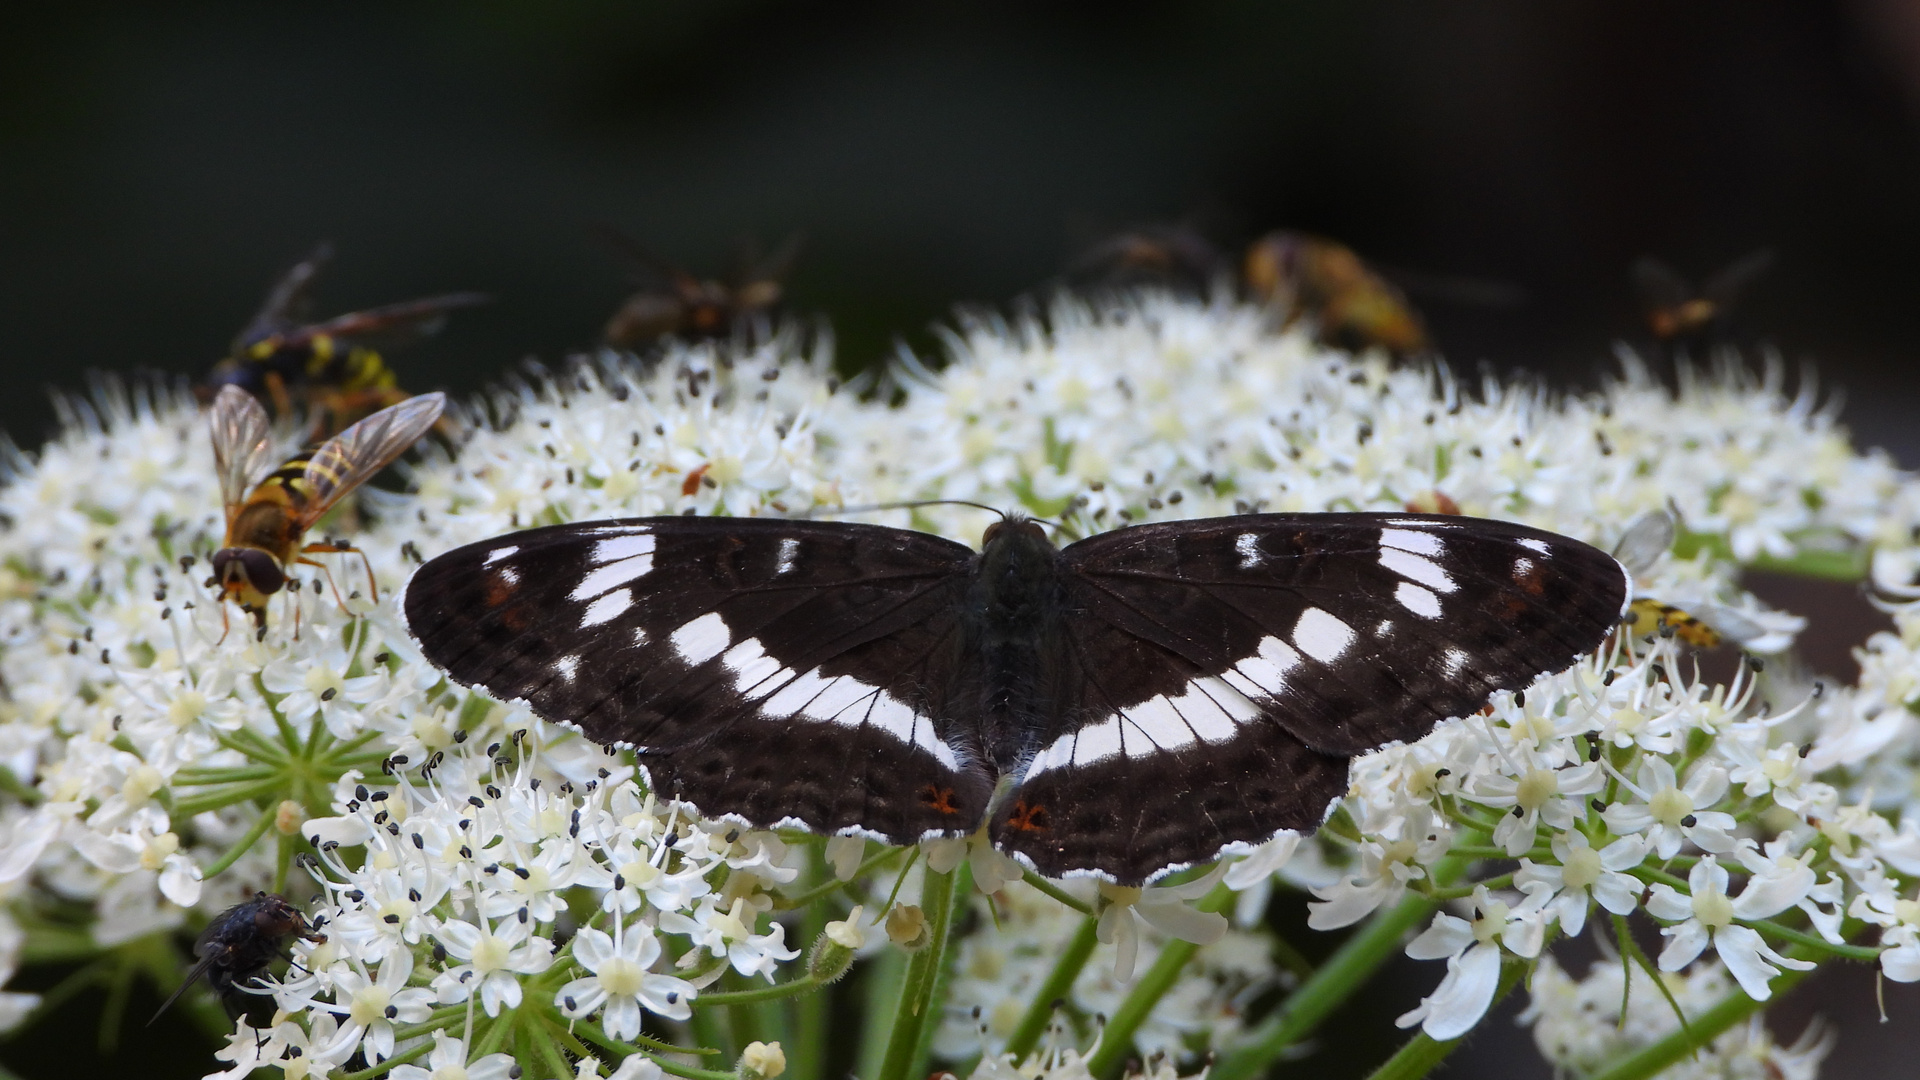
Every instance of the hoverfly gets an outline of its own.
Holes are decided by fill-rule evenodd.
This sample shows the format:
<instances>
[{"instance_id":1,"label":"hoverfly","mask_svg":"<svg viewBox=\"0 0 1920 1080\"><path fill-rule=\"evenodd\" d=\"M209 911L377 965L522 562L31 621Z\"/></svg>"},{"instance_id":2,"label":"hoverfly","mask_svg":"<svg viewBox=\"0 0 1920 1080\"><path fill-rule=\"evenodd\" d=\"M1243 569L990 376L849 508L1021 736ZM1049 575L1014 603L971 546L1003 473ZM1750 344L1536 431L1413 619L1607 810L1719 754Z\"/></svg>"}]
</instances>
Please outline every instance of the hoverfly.
<instances>
[{"instance_id":1,"label":"hoverfly","mask_svg":"<svg viewBox=\"0 0 1920 1080\"><path fill-rule=\"evenodd\" d=\"M341 542L301 543L305 532L339 500L411 447L438 419L444 407L444 395L438 392L410 398L357 422L333 438L294 455L256 484L253 479L270 459L272 449L268 416L258 401L235 385L222 386L211 412L210 429L227 523L224 546L211 557L213 580L224 600L233 600L263 628L268 598L284 587L289 564L322 565L306 557L310 553L360 553L377 600L370 563L359 550Z\"/></svg>"},{"instance_id":2,"label":"hoverfly","mask_svg":"<svg viewBox=\"0 0 1920 1080\"><path fill-rule=\"evenodd\" d=\"M164 1002L149 1021L149 1027L204 976L231 1018L246 1017L253 1028L265 1027L272 1013L273 997L247 990L281 952L282 945L290 936L321 943L327 940L303 914L282 896L258 891L254 897L222 912L213 919L194 944L193 953L199 960L182 983Z\"/></svg>"},{"instance_id":3,"label":"hoverfly","mask_svg":"<svg viewBox=\"0 0 1920 1080\"><path fill-rule=\"evenodd\" d=\"M1771 249L1760 249L1734 261L1707 280L1698 290L1668 265L1652 257L1640 257L1631 267L1630 276L1645 305L1647 321L1655 339L1665 342L1704 338L1710 331L1724 329L1733 304L1741 292L1770 267L1775 258Z\"/></svg>"},{"instance_id":4,"label":"hoverfly","mask_svg":"<svg viewBox=\"0 0 1920 1080\"><path fill-rule=\"evenodd\" d=\"M1212 242L1195 230L1187 227L1160 225L1132 229L1107 237L1084 250L1071 264L1066 275L1070 281L1099 286L1118 287L1158 286L1188 293L1204 293L1229 272L1228 261Z\"/></svg>"},{"instance_id":5,"label":"hoverfly","mask_svg":"<svg viewBox=\"0 0 1920 1080\"><path fill-rule=\"evenodd\" d=\"M756 258L750 251L743 254L740 267L729 280L703 279L659 258L626 234L610 227L601 227L598 233L630 263L637 288L610 317L602 333L605 344L618 348L636 348L669 336L695 340L720 338L751 327L775 308L784 296L784 280L798 251L801 239L796 235L765 258Z\"/></svg>"},{"instance_id":6,"label":"hoverfly","mask_svg":"<svg viewBox=\"0 0 1920 1080\"><path fill-rule=\"evenodd\" d=\"M487 302L489 297L476 293L453 293L377 307L309 323L311 285L333 253L324 242L306 259L292 267L273 287L260 311L234 341L228 356L215 365L205 381L204 392L210 395L231 384L272 406L276 415L287 415L297 402L314 413L314 435L334 432L373 408L394 404L409 397L373 344L396 345L438 332L450 311Z\"/></svg>"},{"instance_id":7,"label":"hoverfly","mask_svg":"<svg viewBox=\"0 0 1920 1080\"><path fill-rule=\"evenodd\" d=\"M1254 298L1285 310L1284 326L1306 321L1314 327L1317 341L1330 346L1355 350L1377 346L1402 355L1423 351L1429 346L1422 320L1401 292L1344 245L1329 239L1292 231L1276 231L1252 243L1245 254L1243 271L1248 290Z\"/></svg>"}]
</instances>

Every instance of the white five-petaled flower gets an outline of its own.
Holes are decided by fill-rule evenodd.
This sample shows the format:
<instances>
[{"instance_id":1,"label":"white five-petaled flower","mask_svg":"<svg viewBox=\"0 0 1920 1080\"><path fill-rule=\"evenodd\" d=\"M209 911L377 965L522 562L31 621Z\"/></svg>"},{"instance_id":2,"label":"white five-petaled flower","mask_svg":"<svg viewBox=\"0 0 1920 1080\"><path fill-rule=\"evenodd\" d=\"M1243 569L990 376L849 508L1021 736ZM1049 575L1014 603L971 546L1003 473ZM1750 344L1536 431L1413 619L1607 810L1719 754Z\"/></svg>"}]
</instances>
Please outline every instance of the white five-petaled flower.
<instances>
[{"instance_id":1,"label":"white five-petaled flower","mask_svg":"<svg viewBox=\"0 0 1920 1080\"><path fill-rule=\"evenodd\" d=\"M1702 761L1692 768L1683 786L1677 778L1673 765L1663 757L1644 757L1635 784L1630 788L1638 801L1614 802L1601 815L1611 831L1620 835L1645 833L1652 849L1662 860L1676 856L1683 840L1690 841L1702 850L1719 855L1733 851L1735 820L1731 814L1708 809L1728 792L1728 772L1716 762Z\"/></svg>"},{"instance_id":2,"label":"white five-petaled flower","mask_svg":"<svg viewBox=\"0 0 1920 1080\"><path fill-rule=\"evenodd\" d=\"M433 991L408 985L414 967L411 951L397 947L372 960L379 968L377 976L367 977L365 963L359 960L337 962L330 971L333 1000L330 1004L307 1000L307 1007L327 1010L343 1017L339 1038L360 1042L369 1061L377 1062L393 1055L395 1040L394 1020L413 1024L426 1019L432 1010Z\"/></svg>"},{"instance_id":3,"label":"white five-petaled flower","mask_svg":"<svg viewBox=\"0 0 1920 1080\"><path fill-rule=\"evenodd\" d=\"M1584 833L1574 830L1553 836L1550 846L1557 863L1536 863L1524 857L1514 879L1515 887L1526 893L1540 893L1544 898L1544 914L1558 922L1563 933L1571 937L1580 934L1587 919L1589 898L1614 915L1628 915L1635 909L1644 888L1639 880L1624 872L1640 864L1646 853L1646 841L1638 836L1621 837L1601 849L1594 849Z\"/></svg>"},{"instance_id":4,"label":"white five-petaled flower","mask_svg":"<svg viewBox=\"0 0 1920 1080\"><path fill-rule=\"evenodd\" d=\"M1802 876L1790 872L1775 880L1753 879L1739 897L1729 897L1726 891L1730 876L1713 855L1702 856L1689 873L1689 893L1684 895L1661 882L1653 885L1646 907L1653 916L1675 923L1661 930L1670 939L1657 960L1662 970L1675 972L1689 964L1711 945L1747 994L1756 1000L1765 1000L1772 994L1768 983L1780 968L1811 970L1815 964L1782 956L1767 945L1756 930L1734 923L1735 918L1764 919L1799 903L1813 884L1811 871Z\"/></svg>"},{"instance_id":5,"label":"white five-petaled flower","mask_svg":"<svg viewBox=\"0 0 1920 1080\"><path fill-rule=\"evenodd\" d=\"M507 1080L516 1075L516 1063L510 1054L495 1052L469 1062L466 1042L443 1031L434 1031L434 1047L429 1053L426 1068L411 1064L399 1064L388 1074L396 1080Z\"/></svg>"},{"instance_id":6,"label":"white five-petaled flower","mask_svg":"<svg viewBox=\"0 0 1920 1080\"><path fill-rule=\"evenodd\" d=\"M652 930L641 922L627 927L617 923L614 936L591 927L583 928L573 940L572 955L593 974L567 983L558 992L555 999L569 1017L579 1018L602 1012L601 1025L609 1036L626 1042L641 1032L643 1009L669 1019L684 1020L690 1015L689 1002L697 990L685 980L651 971L662 950Z\"/></svg>"},{"instance_id":7,"label":"white five-petaled flower","mask_svg":"<svg viewBox=\"0 0 1920 1080\"><path fill-rule=\"evenodd\" d=\"M1406 954L1415 959L1447 959L1449 968L1440 985L1414 1009L1395 1020L1403 1028L1418 1024L1429 1037L1438 1040L1456 1039L1475 1026L1490 1004L1498 983L1503 949L1526 958L1537 956L1544 942L1545 920L1541 913L1542 897L1530 894L1515 907L1495 897L1483 886L1477 886L1473 895L1474 917L1470 920L1438 912L1429 928L1407 945Z\"/></svg>"},{"instance_id":8,"label":"white five-petaled flower","mask_svg":"<svg viewBox=\"0 0 1920 1080\"><path fill-rule=\"evenodd\" d=\"M503 1008L517 1008L523 996L519 976L540 974L553 964L553 950L547 938L532 935L528 923L510 916L491 928L484 917L476 923L455 919L444 922L434 934L450 955L465 962L442 971L432 982L441 1003L452 1004L464 1001L477 987L483 1007L489 1016L498 1016Z\"/></svg>"},{"instance_id":9,"label":"white five-petaled flower","mask_svg":"<svg viewBox=\"0 0 1920 1080\"><path fill-rule=\"evenodd\" d=\"M1211 891L1227 871L1223 864L1201 878L1175 886L1130 887L1100 883L1099 890L1101 902L1096 930L1097 939L1115 946L1115 978L1123 983L1131 979L1139 945L1138 919L1170 937L1205 946L1219 939L1228 931L1228 919L1219 913L1199 911L1191 904Z\"/></svg>"}]
</instances>

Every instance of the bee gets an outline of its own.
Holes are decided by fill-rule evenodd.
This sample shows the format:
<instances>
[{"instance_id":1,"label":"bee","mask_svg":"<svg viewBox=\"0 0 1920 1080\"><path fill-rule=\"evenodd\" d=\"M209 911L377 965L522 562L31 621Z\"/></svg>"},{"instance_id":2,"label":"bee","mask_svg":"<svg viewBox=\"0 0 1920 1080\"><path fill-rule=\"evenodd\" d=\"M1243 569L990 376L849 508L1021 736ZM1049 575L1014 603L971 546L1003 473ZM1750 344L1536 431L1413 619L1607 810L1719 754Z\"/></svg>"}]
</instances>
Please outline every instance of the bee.
<instances>
[{"instance_id":1,"label":"bee","mask_svg":"<svg viewBox=\"0 0 1920 1080\"><path fill-rule=\"evenodd\" d=\"M753 327L768 316L784 297L784 280L801 244L797 235L763 259L744 252L739 270L728 280L704 279L658 258L632 238L610 227L602 227L599 234L629 261L637 288L610 317L602 333L605 344L618 348L636 348L669 336L693 340L721 338Z\"/></svg>"},{"instance_id":2,"label":"bee","mask_svg":"<svg viewBox=\"0 0 1920 1080\"><path fill-rule=\"evenodd\" d=\"M292 267L273 287L260 311L234 341L228 356L213 367L201 389L204 397L213 397L227 385L236 386L273 407L276 415L287 415L298 402L314 414L316 436L335 431L374 408L392 405L409 397L373 343L395 345L437 333L452 310L489 302L484 294L459 292L377 307L308 323L312 284L332 255L331 246L323 243L306 259Z\"/></svg>"},{"instance_id":3,"label":"bee","mask_svg":"<svg viewBox=\"0 0 1920 1080\"><path fill-rule=\"evenodd\" d=\"M1228 262L1218 248L1198 232L1182 226L1148 226L1119 233L1090 246L1076 258L1067 271L1068 279L1079 283L1113 287L1159 286L1189 293L1204 293L1229 272Z\"/></svg>"},{"instance_id":4,"label":"bee","mask_svg":"<svg viewBox=\"0 0 1920 1080\"><path fill-rule=\"evenodd\" d=\"M1641 257L1631 267L1630 276L1645 305L1647 322L1655 338L1662 342L1698 341L1716 332L1723 333L1732 307L1739 295L1771 266L1775 257L1770 249L1760 249L1734 261L1707 280L1699 291L1667 264L1651 257Z\"/></svg>"},{"instance_id":5,"label":"bee","mask_svg":"<svg viewBox=\"0 0 1920 1080\"><path fill-rule=\"evenodd\" d=\"M256 483L252 482L271 455L270 420L258 401L235 385L222 386L211 412L210 429L227 523L224 546L212 555L213 580L224 600L233 600L263 628L267 601L286 584L286 567L292 563L321 566L306 556L315 553L351 553L360 555L377 600L377 588L364 553L342 542L301 543L305 532L339 500L411 447L438 419L444 407L444 395L438 392L407 399L361 420L334 437L293 456Z\"/></svg>"},{"instance_id":6,"label":"bee","mask_svg":"<svg viewBox=\"0 0 1920 1080\"><path fill-rule=\"evenodd\" d=\"M1677 637L1680 641L1698 648L1706 649L1716 647L1722 640L1721 633L1696 616L1678 606L1647 598L1633 600L1623 621L1629 635L1636 637L1655 635Z\"/></svg>"},{"instance_id":7,"label":"bee","mask_svg":"<svg viewBox=\"0 0 1920 1080\"><path fill-rule=\"evenodd\" d=\"M1361 260L1352 250L1333 240L1296 232L1278 230L1254 242L1245 253L1243 272L1250 295L1285 311L1285 327L1303 321L1313 325L1317 341L1330 346L1354 350L1379 347L1403 356L1427 350L1429 343L1421 317L1398 288Z\"/></svg>"},{"instance_id":8,"label":"bee","mask_svg":"<svg viewBox=\"0 0 1920 1080\"><path fill-rule=\"evenodd\" d=\"M203 976L217 995L230 1018L246 1017L252 1027L265 1027L273 1013L273 997L246 989L264 974L290 936L319 943L327 940L301 911L280 895L257 891L254 897L230 908L213 918L192 949L198 961L184 981L164 1002L149 1021L149 1027Z\"/></svg>"}]
</instances>

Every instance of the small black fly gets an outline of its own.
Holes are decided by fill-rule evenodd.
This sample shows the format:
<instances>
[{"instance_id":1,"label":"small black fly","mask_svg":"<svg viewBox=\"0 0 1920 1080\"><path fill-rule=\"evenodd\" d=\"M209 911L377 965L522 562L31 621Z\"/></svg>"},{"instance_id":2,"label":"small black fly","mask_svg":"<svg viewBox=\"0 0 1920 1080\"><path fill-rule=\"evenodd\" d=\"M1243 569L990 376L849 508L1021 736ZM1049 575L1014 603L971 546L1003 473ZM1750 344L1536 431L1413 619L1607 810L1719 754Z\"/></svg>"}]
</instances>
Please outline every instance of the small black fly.
<instances>
[{"instance_id":1,"label":"small black fly","mask_svg":"<svg viewBox=\"0 0 1920 1080\"><path fill-rule=\"evenodd\" d=\"M283 955L282 948L290 936L316 942L327 940L301 911L280 895L257 891L254 897L226 910L214 918L196 942L193 951L199 962L148 1022L150 1026L204 975L230 1017L245 1017L250 1025L263 1028L272 1018L274 998L251 989L273 960Z\"/></svg>"}]
</instances>

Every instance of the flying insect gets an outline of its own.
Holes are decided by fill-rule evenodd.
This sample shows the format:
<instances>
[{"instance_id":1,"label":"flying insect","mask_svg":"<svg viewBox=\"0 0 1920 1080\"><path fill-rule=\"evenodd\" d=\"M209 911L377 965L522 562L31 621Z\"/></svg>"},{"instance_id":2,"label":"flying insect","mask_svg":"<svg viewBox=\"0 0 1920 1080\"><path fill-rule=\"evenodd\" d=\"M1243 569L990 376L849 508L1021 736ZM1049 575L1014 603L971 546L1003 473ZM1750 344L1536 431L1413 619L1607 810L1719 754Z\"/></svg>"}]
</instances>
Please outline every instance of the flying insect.
<instances>
[{"instance_id":1,"label":"flying insect","mask_svg":"<svg viewBox=\"0 0 1920 1080\"><path fill-rule=\"evenodd\" d=\"M1067 279L1078 284L1121 288L1157 286L1184 293L1203 294L1231 272L1228 258L1204 236L1190 227L1154 224L1113 234L1083 250L1067 270Z\"/></svg>"},{"instance_id":2,"label":"flying insect","mask_svg":"<svg viewBox=\"0 0 1920 1080\"><path fill-rule=\"evenodd\" d=\"M312 284L332 255L331 246L323 243L277 281L259 312L233 342L228 356L215 365L203 384L203 394L211 398L227 385L238 386L283 416L300 404L313 415L315 436L333 433L374 408L392 405L408 397L376 346L397 345L439 332L451 311L488 302L484 293L459 292L385 305L310 323Z\"/></svg>"},{"instance_id":3,"label":"flying insect","mask_svg":"<svg viewBox=\"0 0 1920 1080\"><path fill-rule=\"evenodd\" d=\"M290 936L319 943L327 940L298 908L277 894L257 892L254 897L217 914L194 944L194 954L199 960L179 987L168 997L148 1022L150 1026L204 976L231 1019L245 1017L254 1028L266 1027L274 1009L273 997L246 989L268 970Z\"/></svg>"},{"instance_id":4,"label":"flying insect","mask_svg":"<svg viewBox=\"0 0 1920 1080\"><path fill-rule=\"evenodd\" d=\"M601 227L598 233L629 262L637 288L609 318L602 335L606 344L620 349L646 346L666 336L694 340L724 338L768 315L784 296L784 281L801 243L797 235L763 259L745 252L738 270L727 280L703 279L656 256L631 237L611 227Z\"/></svg>"},{"instance_id":5,"label":"flying insect","mask_svg":"<svg viewBox=\"0 0 1920 1080\"><path fill-rule=\"evenodd\" d=\"M1697 290L1673 268L1653 257L1640 257L1631 267L1630 276L1643 301L1648 324L1655 338L1662 342L1702 342L1724 333L1732 308L1741 293L1773 265L1774 255L1770 249L1759 249L1733 262L1712 276Z\"/></svg>"},{"instance_id":6,"label":"flying insect","mask_svg":"<svg viewBox=\"0 0 1920 1080\"><path fill-rule=\"evenodd\" d=\"M1292 231L1275 231L1255 241L1245 253L1243 271L1248 292L1256 299L1283 310L1285 327L1304 322L1314 328L1317 341L1330 346L1356 350L1378 346L1401 356L1422 352L1430 346L1422 320L1403 293L1344 245L1330 239Z\"/></svg>"},{"instance_id":7,"label":"flying insect","mask_svg":"<svg viewBox=\"0 0 1920 1080\"><path fill-rule=\"evenodd\" d=\"M321 565L306 556L316 553L359 553L376 599L377 589L365 554L342 542L302 543L305 532L339 500L411 447L440 418L446 399L438 392L409 398L357 422L338 435L290 457L264 478L254 481L272 456L270 421L262 405L238 386L222 386L210 414L210 429L227 523L224 545L212 555L213 580L224 600L233 600L263 628L268 599L285 586L289 564Z\"/></svg>"}]
</instances>

